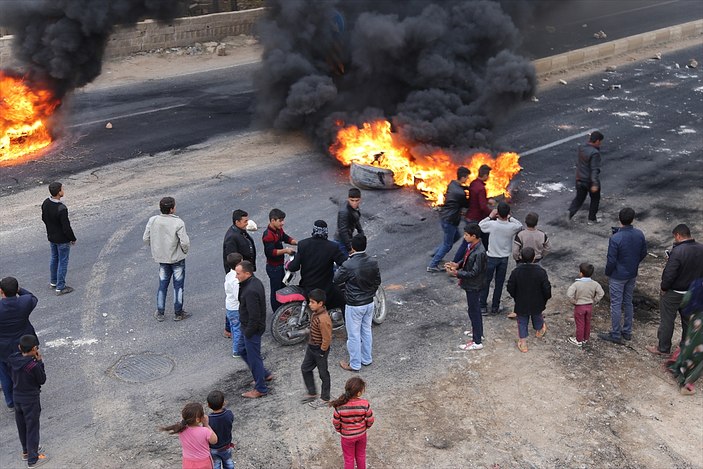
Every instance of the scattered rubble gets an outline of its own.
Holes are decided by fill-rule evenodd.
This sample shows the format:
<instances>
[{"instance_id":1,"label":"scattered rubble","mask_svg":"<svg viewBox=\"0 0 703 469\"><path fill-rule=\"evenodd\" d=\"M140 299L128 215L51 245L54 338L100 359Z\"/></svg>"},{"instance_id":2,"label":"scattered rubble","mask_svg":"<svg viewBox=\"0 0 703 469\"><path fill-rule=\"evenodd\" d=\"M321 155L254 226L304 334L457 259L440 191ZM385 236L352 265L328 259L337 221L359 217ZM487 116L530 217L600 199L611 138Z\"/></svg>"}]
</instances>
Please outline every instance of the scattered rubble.
<instances>
[{"instance_id":1,"label":"scattered rubble","mask_svg":"<svg viewBox=\"0 0 703 469\"><path fill-rule=\"evenodd\" d=\"M112 129L113 127L112 123L110 122L108 122L105 127L107 129Z\"/></svg>"},{"instance_id":2,"label":"scattered rubble","mask_svg":"<svg viewBox=\"0 0 703 469\"><path fill-rule=\"evenodd\" d=\"M605 32L601 30L593 34L593 37L597 39L603 39L607 38L607 36Z\"/></svg>"},{"instance_id":3,"label":"scattered rubble","mask_svg":"<svg viewBox=\"0 0 703 469\"><path fill-rule=\"evenodd\" d=\"M536 96L532 96L531 101L534 102L539 102L539 100Z\"/></svg>"},{"instance_id":4,"label":"scattered rubble","mask_svg":"<svg viewBox=\"0 0 703 469\"><path fill-rule=\"evenodd\" d=\"M654 60L661 60L662 56L663 55L659 52L655 54L652 58Z\"/></svg>"},{"instance_id":5,"label":"scattered rubble","mask_svg":"<svg viewBox=\"0 0 703 469\"><path fill-rule=\"evenodd\" d=\"M561 80L560 78L559 83L563 85L567 85L567 81L562 79Z\"/></svg>"},{"instance_id":6,"label":"scattered rubble","mask_svg":"<svg viewBox=\"0 0 703 469\"><path fill-rule=\"evenodd\" d=\"M614 85L610 85L609 89L612 90L621 89L621 85L619 84L612 84Z\"/></svg>"},{"instance_id":7,"label":"scattered rubble","mask_svg":"<svg viewBox=\"0 0 703 469\"><path fill-rule=\"evenodd\" d=\"M607 72L615 72L617 69L618 68L614 65L609 65L611 66L607 66L605 70Z\"/></svg>"},{"instance_id":8,"label":"scattered rubble","mask_svg":"<svg viewBox=\"0 0 703 469\"><path fill-rule=\"evenodd\" d=\"M697 68L698 66L698 62L693 58L691 59L690 59L687 65L687 68Z\"/></svg>"}]
</instances>

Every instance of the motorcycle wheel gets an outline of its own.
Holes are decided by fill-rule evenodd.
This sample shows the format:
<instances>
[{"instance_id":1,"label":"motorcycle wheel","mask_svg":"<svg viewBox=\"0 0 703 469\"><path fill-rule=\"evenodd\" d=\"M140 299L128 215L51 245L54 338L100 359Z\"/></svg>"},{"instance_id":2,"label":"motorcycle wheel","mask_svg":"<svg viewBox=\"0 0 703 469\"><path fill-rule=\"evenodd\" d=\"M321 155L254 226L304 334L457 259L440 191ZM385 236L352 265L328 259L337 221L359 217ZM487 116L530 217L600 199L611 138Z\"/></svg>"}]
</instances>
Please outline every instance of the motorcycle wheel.
<instances>
[{"instance_id":1,"label":"motorcycle wheel","mask_svg":"<svg viewBox=\"0 0 703 469\"><path fill-rule=\"evenodd\" d=\"M300 312L302 302L290 302L282 305L276 310L271 319L271 333L276 342L282 345L294 345L302 342L307 339L307 334L292 338L288 336L288 332L292 332L298 330L309 328L309 317L304 323L297 327L292 323Z\"/></svg>"},{"instance_id":2,"label":"motorcycle wheel","mask_svg":"<svg viewBox=\"0 0 703 469\"><path fill-rule=\"evenodd\" d=\"M387 312L386 303L386 298L385 291L382 286L379 286L374 297L374 315L372 320L374 324L378 325L382 324L386 317Z\"/></svg>"}]
</instances>

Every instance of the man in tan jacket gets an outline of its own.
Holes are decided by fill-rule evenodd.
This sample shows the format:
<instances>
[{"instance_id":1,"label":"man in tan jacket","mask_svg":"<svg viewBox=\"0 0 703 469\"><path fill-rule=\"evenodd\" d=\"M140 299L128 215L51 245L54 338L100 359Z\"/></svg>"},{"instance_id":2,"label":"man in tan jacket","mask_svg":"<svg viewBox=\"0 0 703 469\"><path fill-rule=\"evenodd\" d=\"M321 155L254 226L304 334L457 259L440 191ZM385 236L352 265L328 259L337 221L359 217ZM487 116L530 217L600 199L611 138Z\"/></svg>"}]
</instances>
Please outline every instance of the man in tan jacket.
<instances>
[{"instance_id":1,"label":"man in tan jacket","mask_svg":"<svg viewBox=\"0 0 703 469\"><path fill-rule=\"evenodd\" d=\"M171 197L165 197L160 200L160 214L151 217L147 223L143 237L144 242L150 246L153 259L160 265L159 274L160 281L157 296L157 311L153 314L157 321L164 321L165 303L168 287L173 275L175 322L185 319L191 315L183 310L184 283L185 277L185 260L190 244L183 220L175 215L175 199Z\"/></svg>"}]
</instances>

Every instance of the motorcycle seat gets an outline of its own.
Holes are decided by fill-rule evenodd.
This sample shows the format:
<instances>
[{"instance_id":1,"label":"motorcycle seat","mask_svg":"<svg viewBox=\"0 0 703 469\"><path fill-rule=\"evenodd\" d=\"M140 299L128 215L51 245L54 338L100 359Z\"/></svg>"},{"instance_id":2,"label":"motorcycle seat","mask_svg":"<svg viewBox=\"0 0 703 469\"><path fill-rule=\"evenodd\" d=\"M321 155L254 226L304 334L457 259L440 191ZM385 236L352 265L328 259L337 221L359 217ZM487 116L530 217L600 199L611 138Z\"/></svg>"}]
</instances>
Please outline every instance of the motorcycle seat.
<instances>
[{"instance_id":1,"label":"motorcycle seat","mask_svg":"<svg viewBox=\"0 0 703 469\"><path fill-rule=\"evenodd\" d=\"M283 304L288 303L295 301L305 301L305 292L303 288L299 286L295 285L290 285L276 291L276 299L278 302Z\"/></svg>"}]
</instances>

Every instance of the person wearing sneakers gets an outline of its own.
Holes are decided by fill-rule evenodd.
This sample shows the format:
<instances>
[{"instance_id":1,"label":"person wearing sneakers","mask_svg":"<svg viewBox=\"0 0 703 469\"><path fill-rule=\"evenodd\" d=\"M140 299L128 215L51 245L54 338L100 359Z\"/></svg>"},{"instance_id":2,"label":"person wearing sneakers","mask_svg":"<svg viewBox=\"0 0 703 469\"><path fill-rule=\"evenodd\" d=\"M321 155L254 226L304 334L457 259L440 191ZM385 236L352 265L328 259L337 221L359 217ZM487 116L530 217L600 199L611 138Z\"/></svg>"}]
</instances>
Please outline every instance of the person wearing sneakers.
<instances>
[{"instance_id":1,"label":"person wearing sneakers","mask_svg":"<svg viewBox=\"0 0 703 469\"><path fill-rule=\"evenodd\" d=\"M16 352L21 337L28 334L36 336L35 330L29 319L38 302L37 298L30 292L20 287L16 278L7 276L0 280L0 384L2 388L6 405L10 411L14 411L13 384L8 360L11 355Z\"/></svg>"},{"instance_id":2,"label":"person wearing sneakers","mask_svg":"<svg viewBox=\"0 0 703 469\"><path fill-rule=\"evenodd\" d=\"M623 340L631 340L632 332L634 308L632 303L639 265L647 255L647 247L644 233L632 226L635 216L635 212L632 208L626 207L619 211L619 218L621 226L611 237L609 242L605 272L609 279L611 329L609 333L599 333L598 338L621 345Z\"/></svg>"},{"instance_id":3,"label":"person wearing sneakers","mask_svg":"<svg viewBox=\"0 0 703 469\"><path fill-rule=\"evenodd\" d=\"M521 223L510 215L511 210L509 204L500 201L497 208L491 212L488 216L479 222L480 231L490 233L487 251L488 261L486 273L486 281L482 293L480 303L482 314L487 314L487 306L490 284L495 275L495 281L490 314L497 315L500 311L500 301L507 272L508 265L511 254L514 237L523 228Z\"/></svg>"},{"instance_id":4,"label":"person wearing sneakers","mask_svg":"<svg viewBox=\"0 0 703 469\"><path fill-rule=\"evenodd\" d=\"M347 333L347 347L349 355L349 361L340 361L340 367L348 371L354 372L359 371L362 365L369 366L372 362L372 322L374 311L374 297L381 282L381 276L377 262L366 253L367 239L365 235L357 234L351 239L351 255L336 271L333 278L333 283L340 288L344 284L345 304L345 325Z\"/></svg>"},{"instance_id":5,"label":"person wearing sneakers","mask_svg":"<svg viewBox=\"0 0 703 469\"><path fill-rule=\"evenodd\" d=\"M604 291L599 283L591 279L594 271L594 265L587 263L581 263L579 266L579 276L573 284L567 288L567 297L574 306L574 316L576 328L576 332L575 337L569 337L568 341L580 347L590 340L591 321L593 306L601 300L604 295Z\"/></svg>"},{"instance_id":6,"label":"person wearing sneakers","mask_svg":"<svg viewBox=\"0 0 703 469\"><path fill-rule=\"evenodd\" d=\"M469 321L470 319L472 340L460 346L461 350L479 350L483 348L482 340L483 332L482 316L480 309L480 295L485 283L485 274L487 266L487 256L481 240L481 230L477 224L473 223L465 226L464 231L464 239L468 245L463 259L460 263L450 262L445 265L448 275L459 278L459 285L466 293ZM468 335L469 331L464 332Z\"/></svg>"},{"instance_id":7,"label":"person wearing sneakers","mask_svg":"<svg viewBox=\"0 0 703 469\"><path fill-rule=\"evenodd\" d=\"M250 369L254 380L254 389L241 395L246 398L259 398L264 396L269 392L266 382L274 380L273 375L264 365L261 353L261 339L266 327L266 295L262 281L254 276L254 267L252 263L246 260L241 262L234 268L239 284L239 289L241 335L238 347L238 353Z\"/></svg>"},{"instance_id":8,"label":"person wearing sneakers","mask_svg":"<svg viewBox=\"0 0 703 469\"><path fill-rule=\"evenodd\" d=\"M547 327L543 317L543 313L547 302L551 297L551 285L546 271L538 264L534 263L535 255L534 249L527 247L522 249L521 254L522 262L512 271L507 284L507 291L515 302L515 311L517 315L519 340L516 347L522 352L527 352L528 348L526 340L528 335L528 324L531 320L537 338L542 338L547 331Z\"/></svg>"},{"instance_id":9,"label":"person wearing sneakers","mask_svg":"<svg viewBox=\"0 0 703 469\"><path fill-rule=\"evenodd\" d=\"M50 287L54 289L57 295L69 294L75 289L65 284L71 246L76 244L76 238L70 224L67 206L60 200L64 195L63 185L59 182L52 182L49 186L50 197L45 200L42 205L42 220L46 227L47 236L51 249L50 274Z\"/></svg>"},{"instance_id":10,"label":"person wearing sneakers","mask_svg":"<svg viewBox=\"0 0 703 469\"><path fill-rule=\"evenodd\" d=\"M39 349L39 341L35 335L28 334L21 337L19 343L19 351L10 356L9 361L12 372L13 388L13 395L15 407L15 420L23 452L22 459L27 461L27 468L39 467L48 461L47 455L41 453L40 438L40 415L41 411L40 398L41 387L46 381L46 376L42 359Z\"/></svg>"},{"instance_id":11,"label":"person wearing sneakers","mask_svg":"<svg viewBox=\"0 0 703 469\"><path fill-rule=\"evenodd\" d=\"M159 204L161 214L150 217L143 235L143 241L150 246L153 259L159 264L159 285L157 295L157 309L153 316L159 321L163 321L164 317L166 297L169 284L173 276L174 304L175 315L173 321L179 321L187 318L191 315L183 310L185 273L185 261L190 245L190 241L183 220L175 215L176 205L175 199L171 197L163 197Z\"/></svg>"},{"instance_id":12,"label":"person wearing sneakers","mask_svg":"<svg viewBox=\"0 0 703 469\"><path fill-rule=\"evenodd\" d=\"M437 247L434 255L427 268L427 272L443 272L444 270L439 267L439 263L461 237L459 230L459 224L461 220L461 213L463 208L468 208L469 204L468 189L465 185L468 179L470 172L468 168L461 166L457 170L457 179L450 182L447 188L443 205L440 212L440 219L443 235L443 240L441 245Z\"/></svg>"},{"instance_id":13,"label":"person wearing sneakers","mask_svg":"<svg viewBox=\"0 0 703 469\"><path fill-rule=\"evenodd\" d=\"M572 201L568 210L568 220L570 221L576 213L581 207L587 195L590 195L590 202L588 220L589 225L600 222L597 216L601 194L600 171L601 160L600 149L604 136L600 131L595 131L590 134L588 142L584 145L579 145L578 150L578 155L576 167L576 196Z\"/></svg>"},{"instance_id":14,"label":"person wearing sneakers","mask_svg":"<svg viewBox=\"0 0 703 469\"><path fill-rule=\"evenodd\" d=\"M232 340L232 356L236 358L239 357L238 348L241 332L240 328L239 309L239 282L236 276L235 267L244 259L240 253L234 252L227 255L227 260L231 270L225 275L224 288L226 297L225 304L226 316L230 331L230 336Z\"/></svg>"}]
</instances>

